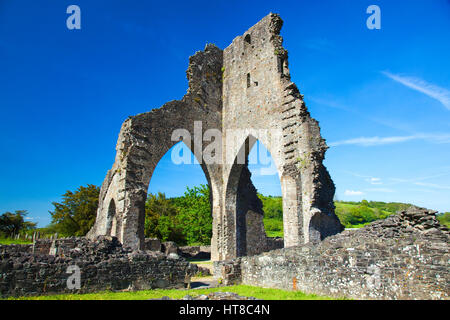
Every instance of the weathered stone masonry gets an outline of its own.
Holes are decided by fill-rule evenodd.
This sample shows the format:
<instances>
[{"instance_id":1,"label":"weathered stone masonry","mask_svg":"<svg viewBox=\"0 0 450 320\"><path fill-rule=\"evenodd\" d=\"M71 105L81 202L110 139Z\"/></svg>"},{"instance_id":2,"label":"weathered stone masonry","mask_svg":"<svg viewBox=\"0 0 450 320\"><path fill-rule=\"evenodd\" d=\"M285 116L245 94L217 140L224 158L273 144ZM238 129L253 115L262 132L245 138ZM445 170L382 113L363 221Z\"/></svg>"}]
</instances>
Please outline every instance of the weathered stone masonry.
<instances>
[{"instance_id":1,"label":"weathered stone masonry","mask_svg":"<svg viewBox=\"0 0 450 320\"><path fill-rule=\"evenodd\" d=\"M349 297L357 299L450 299L450 283L449 264L450 260L449 243L449 232L447 228L440 225L432 211L414 207L406 211L374 223L359 230L346 231L326 239L317 245L309 244L277 250L255 256L238 258L234 260L215 263L215 276L223 278L225 284L240 283L264 287L279 288L335 297Z\"/></svg>"},{"instance_id":2,"label":"weathered stone masonry","mask_svg":"<svg viewBox=\"0 0 450 320\"><path fill-rule=\"evenodd\" d=\"M0 297L17 296L25 296L58 293L80 293L95 292L105 290L139 290L155 288L183 288L187 277L195 275L197 271L197 266L189 263L175 254L166 255L160 252L131 251L131 249L123 248L116 238L101 236L93 241L83 238L73 238L53 240L39 240L33 245L0 245ZM70 266L76 266L80 268L80 290L72 289L67 286L67 281L70 275L67 271Z\"/></svg>"},{"instance_id":3,"label":"weathered stone masonry","mask_svg":"<svg viewBox=\"0 0 450 320\"><path fill-rule=\"evenodd\" d=\"M99 235L114 235L125 245L135 249L144 247L144 205L151 176L159 160L177 142L172 140L173 130L181 128L185 129L194 137L196 128L193 122L202 121L201 133L211 129L219 129L222 133L220 163L207 164L201 151L205 148L194 141L184 141L193 152L201 164L211 190L211 199L213 223L213 235L211 243L211 254L214 261L256 254L269 250L273 242L266 238L262 221L263 213L262 207L250 178L247 162L238 162L241 154L246 159L253 144L259 139L271 153L282 187L284 222L284 245L288 247L310 242L317 242L330 235L340 232L343 228L334 213L333 199L335 188L330 176L322 163L327 146L321 136L317 121L311 118L300 93L295 84L290 81L287 51L283 48L280 33L282 21L278 15L271 13L235 40L223 51L213 45L207 45L204 51L198 52L190 58L187 73L189 88L182 100L169 102L160 108L128 118L122 125L116 148L117 152L114 165L108 172L101 188L100 202L95 225L88 235L91 239Z\"/></svg>"},{"instance_id":4,"label":"weathered stone masonry","mask_svg":"<svg viewBox=\"0 0 450 320\"><path fill-rule=\"evenodd\" d=\"M448 299L450 295L449 255L449 231L435 219L435 212L415 207L358 230L341 232L343 228L334 213L333 196L336 188L322 163L327 146L321 136L318 124L309 114L297 87L290 80L286 51L279 34L282 22L278 15L269 14L223 51L211 44L191 57L187 73L189 88L182 100L169 102L160 108L131 117L123 123L117 143L115 164L108 172L101 188L96 223L86 238L78 238L38 241L32 245L0 246L0 295L4 297L73 291L67 287L67 267L75 265L81 269L81 292L93 292L101 290L145 289L160 287L183 287L186 280L200 270L175 253L187 256L207 255L206 248L179 248L173 243L144 238L144 208L148 185L159 159L177 142L172 139L173 130L183 128L194 137L196 130L221 129L222 163L206 164L200 146L193 141L184 141L199 160L211 189L213 228L211 251L216 277L222 278L224 284L241 283L265 287L289 289L330 296L363 299ZM260 140L272 154L281 183L283 200L284 248L262 253L283 246L283 240L265 237L262 204L257 197L248 168L247 156L256 139ZM201 121L201 127L195 126L195 121ZM245 162L237 161L242 154Z\"/></svg>"}]
</instances>

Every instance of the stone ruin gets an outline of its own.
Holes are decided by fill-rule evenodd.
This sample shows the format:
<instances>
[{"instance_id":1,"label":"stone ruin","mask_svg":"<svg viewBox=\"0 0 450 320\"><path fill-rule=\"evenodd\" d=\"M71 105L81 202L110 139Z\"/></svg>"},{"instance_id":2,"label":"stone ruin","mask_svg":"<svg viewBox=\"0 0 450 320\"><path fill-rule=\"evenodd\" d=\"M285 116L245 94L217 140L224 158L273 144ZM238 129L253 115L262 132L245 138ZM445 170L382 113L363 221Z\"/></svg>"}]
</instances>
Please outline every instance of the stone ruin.
<instances>
[{"instance_id":1,"label":"stone ruin","mask_svg":"<svg viewBox=\"0 0 450 320\"><path fill-rule=\"evenodd\" d=\"M438 222L433 211L414 207L360 229L344 231L334 213L334 185L322 162L327 147L320 135L318 123L311 118L296 86L290 81L286 50L282 46L279 34L282 22L278 15L269 14L223 51L212 45L191 57L188 70L189 90L182 100L169 102L159 109L132 117L124 122L118 139L116 160L102 185L96 223L86 238L37 240L31 245L0 245L0 297L72 292L67 285L69 267L76 265L81 269L81 287L77 292L93 292L101 290L131 290L157 288L181 288L201 269L182 258L211 253L214 264L214 274L225 285L236 283L300 291L335 297L349 297L357 299L448 299L450 295L449 254L449 230ZM143 239L144 208L149 181L158 161L176 142L170 138L176 128L184 128L194 136L196 128L194 121L202 121L201 133L218 128L223 132L220 142L223 152L219 154L221 159L232 158L231 162L212 163L200 162L212 191L213 238L210 247L177 248L173 242L162 243L155 239ZM262 207L250 178L247 160L248 152L258 138L272 154L282 184L284 231L284 243L265 237ZM184 141L200 161L203 157L195 141ZM238 299L234 294L220 294L200 299ZM275 140L261 133L267 128L274 130ZM232 139L227 139L235 129L242 130ZM236 160L240 155L245 159L242 163Z\"/></svg>"},{"instance_id":2,"label":"stone ruin","mask_svg":"<svg viewBox=\"0 0 450 320\"><path fill-rule=\"evenodd\" d=\"M335 187L327 170L322 163L327 146L320 134L318 122L311 117L297 87L290 79L287 51L283 47L280 32L283 23L279 15L270 13L241 36L236 37L224 51L211 44L206 45L205 49L190 57L187 72L189 87L185 96L180 101L170 101L160 108L128 118L123 124L118 138L115 161L102 184L96 222L88 236L92 239L99 235L116 236L122 244L134 249L142 249L144 245L145 204L149 183L156 166L165 153L179 141L171 136L178 129L184 129L191 137L183 140L201 165L211 190L211 203L213 222L213 233L211 243L212 260L216 261L257 254L272 249L271 241L265 235L262 204L251 181L247 158L251 148L258 139L269 151L274 161L281 184L283 203L284 247L290 247L310 242L318 242L328 236L341 232L343 228L335 214L333 200ZM202 145L203 139L195 139L200 134L206 141L214 128L222 133L216 142L218 149L208 153L214 155L214 162L207 158Z\"/></svg>"},{"instance_id":3,"label":"stone ruin","mask_svg":"<svg viewBox=\"0 0 450 320\"><path fill-rule=\"evenodd\" d=\"M309 243L294 247L275 250L258 255L238 258L228 261L219 261L214 263L214 275L226 285L242 283L248 285L289 290L299 290L303 292L339 298L345 297L357 299L435 299L448 300L450 296L450 281L449 266L450 258L449 241L450 231L436 219L435 211L413 206L383 220L376 221L360 229L348 230L329 237L316 245Z\"/></svg>"},{"instance_id":4,"label":"stone ruin","mask_svg":"<svg viewBox=\"0 0 450 320\"><path fill-rule=\"evenodd\" d=\"M141 290L160 288L183 288L200 269L194 264L190 263L175 253L166 254L159 251L137 251L122 246L115 237L105 236L100 236L93 240L73 237L53 240L45 239L38 239L33 244L23 245L0 245L0 298L12 296L26 296L61 293L84 293L108 290L118 291ZM72 288L67 285L73 272L73 267L79 268L80 274L79 288Z\"/></svg>"}]
</instances>

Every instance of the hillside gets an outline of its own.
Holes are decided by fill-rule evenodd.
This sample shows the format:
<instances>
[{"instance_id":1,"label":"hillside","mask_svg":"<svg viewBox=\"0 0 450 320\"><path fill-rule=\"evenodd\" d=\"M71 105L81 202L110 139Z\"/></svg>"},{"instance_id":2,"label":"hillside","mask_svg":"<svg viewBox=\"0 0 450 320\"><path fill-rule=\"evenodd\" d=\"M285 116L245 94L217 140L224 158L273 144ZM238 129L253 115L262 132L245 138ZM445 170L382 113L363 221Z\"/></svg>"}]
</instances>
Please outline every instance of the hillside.
<instances>
[{"instance_id":1,"label":"hillside","mask_svg":"<svg viewBox=\"0 0 450 320\"><path fill-rule=\"evenodd\" d=\"M410 206L410 204L402 203L389 203L374 201L368 201L364 200L360 202L335 201L336 213L342 224L347 228L360 228L367 224L376 220L383 219L395 213L400 210L403 210ZM267 235L271 237L283 237L282 202L281 197L276 197L259 195L259 196L263 203L263 207L265 212L264 223Z\"/></svg>"}]
</instances>

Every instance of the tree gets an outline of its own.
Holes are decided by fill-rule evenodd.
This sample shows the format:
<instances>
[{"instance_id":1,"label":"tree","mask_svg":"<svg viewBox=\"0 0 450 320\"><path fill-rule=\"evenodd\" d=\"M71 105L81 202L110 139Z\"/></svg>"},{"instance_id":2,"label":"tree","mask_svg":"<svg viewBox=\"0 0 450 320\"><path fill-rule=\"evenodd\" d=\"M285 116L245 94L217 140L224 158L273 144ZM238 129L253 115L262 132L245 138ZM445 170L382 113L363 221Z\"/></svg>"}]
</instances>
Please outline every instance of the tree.
<instances>
[{"instance_id":1,"label":"tree","mask_svg":"<svg viewBox=\"0 0 450 320\"><path fill-rule=\"evenodd\" d=\"M260 200L261 200L263 204L264 218L269 218L282 220L283 218L282 205L282 197L266 196L263 195L258 193L258 196Z\"/></svg>"},{"instance_id":2,"label":"tree","mask_svg":"<svg viewBox=\"0 0 450 320\"><path fill-rule=\"evenodd\" d=\"M28 222L30 221L25 221L25 217L29 214L26 210L16 210L14 213L8 212L3 213L0 217L0 232L2 236L9 237L13 236L22 232L25 232L36 227L36 223Z\"/></svg>"},{"instance_id":3,"label":"tree","mask_svg":"<svg viewBox=\"0 0 450 320\"><path fill-rule=\"evenodd\" d=\"M176 198L174 200L179 212L179 222L180 224L187 243L191 245L196 244L210 244L212 233L212 220L210 198L210 190L209 185L200 184L200 188L196 186L192 189L188 187L183 197Z\"/></svg>"},{"instance_id":4,"label":"tree","mask_svg":"<svg viewBox=\"0 0 450 320\"><path fill-rule=\"evenodd\" d=\"M209 186L205 185L198 187L191 188L187 187L187 191L180 197L168 199L163 193L153 194L149 194L146 202L145 237L156 237L164 241L174 241L179 244L209 244L212 236L212 221L210 201L210 193Z\"/></svg>"},{"instance_id":5,"label":"tree","mask_svg":"<svg viewBox=\"0 0 450 320\"><path fill-rule=\"evenodd\" d=\"M370 206L368 201L363 199L361 202L362 205L368 207Z\"/></svg>"},{"instance_id":6,"label":"tree","mask_svg":"<svg viewBox=\"0 0 450 320\"><path fill-rule=\"evenodd\" d=\"M444 212L446 213L439 214L436 216L440 223L448 228L450 228L450 212Z\"/></svg>"},{"instance_id":7,"label":"tree","mask_svg":"<svg viewBox=\"0 0 450 320\"><path fill-rule=\"evenodd\" d=\"M169 199L167 199L164 193L158 192L158 194L149 194L145 206L145 214L146 212L144 231L146 237L155 237L164 241L174 241L180 244L184 243L184 238L178 222L177 216L178 212L177 209Z\"/></svg>"},{"instance_id":8,"label":"tree","mask_svg":"<svg viewBox=\"0 0 450 320\"><path fill-rule=\"evenodd\" d=\"M59 234L67 236L84 236L92 227L95 221L97 211L100 188L94 185L89 184L85 187L81 185L75 192L69 191L62 195L63 199L62 203L52 202L55 208L54 211L50 211L52 218L52 224L55 224Z\"/></svg>"}]
</instances>

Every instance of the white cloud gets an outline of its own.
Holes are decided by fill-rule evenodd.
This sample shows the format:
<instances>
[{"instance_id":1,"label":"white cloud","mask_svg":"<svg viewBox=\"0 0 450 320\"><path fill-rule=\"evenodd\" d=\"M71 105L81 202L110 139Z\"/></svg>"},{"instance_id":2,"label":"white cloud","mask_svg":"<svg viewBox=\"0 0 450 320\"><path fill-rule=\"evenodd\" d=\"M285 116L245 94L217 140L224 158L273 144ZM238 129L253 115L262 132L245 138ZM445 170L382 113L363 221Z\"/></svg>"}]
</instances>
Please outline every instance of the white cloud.
<instances>
[{"instance_id":1,"label":"white cloud","mask_svg":"<svg viewBox=\"0 0 450 320\"><path fill-rule=\"evenodd\" d=\"M382 183L380 178L370 177L372 178L368 179L368 182L373 185L378 185L382 184Z\"/></svg>"},{"instance_id":2,"label":"white cloud","mask_svg":"<svg viewBox=\"0 0 450 320\"><path fill-rule=\"evenodd\" d=\"M414 140L425 140L434 143L450 143L450 134L418 134L406 136L402 136L380 137L377 136L373 137L362 137L344 140L333 142L328 145L333 147L344 145L356 145L368 147L369 146L375 146L391 144L399 143Z\"/></svg>"},{"instance_id":3,"label":"white cloud","mask_svg":"<svg viewBox=\"0 0 450 320\"><path fill-rule=\"evenodd\" d=\"M344 195L349 196L357 196L365 194L361 191L345 190Z\"/></svg>"},{"instance_id":4,"label":"white cloud","mask_svg":"<svg viewBox=\"0 0 450 320\"><path fill-rule=\"evenodd\" d=\"M449 190L450 190L450 186L448 185L444 185L433 183L425 182L421 182L425 180L433 179L445 176L450 175L450 172L444 172L436 174L433 175L416 178L407 179L395 178L389 178L389 180L393 182L388 184L396 184L403 183L418 186L426 187L434 189ZM428 192L430 192L429 188L428 190L427 188Z\"/></svg>"},{"instance_id":5,"label":"white cloud","mask_svg":"<svg viewBox=\"0 0 450 320\"><path fill-rule=\"evenodd\" d=\"M397 191L391 189L385 188L372 188L370 189L366 189L366 191L370 192L374 192L389 193L393 193Z\"/></svg>"},{"instance_id":6,"label":"white cloud","mask_svg":"<svg viewBox=\"0 0 450 320\"><path fill-rule=\"evenodd\" d=\"M399 83L412 89L422 93L438 101L445 107L450 110L450 91L446 89L429 83L419 78L399 75L393 74L383 70L382 74Z\"/></svg>"},{"instance_id":7,"label":"white cloud","mask_svg":"<svg viewBox=\"0 0 450 320\"><path fill-rule=\"evenodd\" d=\"M437 184L421 182L414 182L415 185L429 187L439 189L450 190L450 186L439 185Z\"/></svg>"},{"instance_id":8,"label":"white cloud","mask_svg":"<svg viewBox=\"0 0 450 320\"><path fill-rule=\"evenodd\" d=\"M380 178L375 177L366 175L363 175L356 173L348 171L343 171L345 172L352 175L356 177L362 178L367 182L370 184L375 185L379 185L383 184L382 179Z\"/></svg>"}]
</instances>

